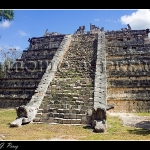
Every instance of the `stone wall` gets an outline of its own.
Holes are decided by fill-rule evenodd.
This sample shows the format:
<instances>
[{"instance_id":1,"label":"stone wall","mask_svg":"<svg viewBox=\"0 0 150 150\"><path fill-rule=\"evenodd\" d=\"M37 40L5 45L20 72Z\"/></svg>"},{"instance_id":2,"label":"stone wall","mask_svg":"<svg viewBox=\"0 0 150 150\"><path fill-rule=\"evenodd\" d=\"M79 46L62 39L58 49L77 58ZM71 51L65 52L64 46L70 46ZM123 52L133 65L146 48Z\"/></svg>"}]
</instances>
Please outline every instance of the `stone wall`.
<instances>
[{"instance_id":1,"label":"stone wall","mask_svg":"<svg viewBox=\"0 0 150 150\"><path fill-rule=\"evenodd\" d=\"M35 38L34 37L28 40L30 43L29 48L27 49L32 50L43 49L47 49L58 48L61 42L65 35L50 35L52 36L47 36Z\"/></svg>"},{"instance_id":2,"label":"stone wall","mask_svg":"<svg viewBox=\"0 0 150 150\"><path fill-rule=\"evenodd\" d=\"M147 41L148 34L148 30L128 30L126 31L107 32L106 35L106 44L107 68L107 101L109 105L110 103L114 105L114 109L110 111L119 112L149 112L150 110L150 103L149 99L150 87L150 75L149 66L150 62L149 61L150 57L149 55L150 49L150 45Z\"/></svg>"},{"instance_id":3,"label":"stone wall","mask_svg":"<svg viewBox=\"0 0 150 150\"><path fill-rule=\"evenodd\" d=\"M51 63L51 62L61 43L65 36L66 35L51 35L47 36L38 38L33 38L29 39L30 44L28 50L24 50L22 55L20 59L16 59L16 62L13 64L8 64L8 69L5 78L1 79L0 80L0 107L2 108L17 107L21 105L25 105L30 102L31 99L34 94L37 87L38 87L41 80L47 68Z\"/></svg>"},{"instance_id":4,"label":"stone wall","mask_svg":"<svg viewBox=\"0 0 150 150\"><path fill-rule=\"evenodd\" d=\"M31 99L36 89L39 90L43 78L45 78L46 69L52 65L52 63L60 62L59 66L54 79L49 86L47 92L41 107L45 112L48 106L47 101L51 102L51 106L59 107L59 109L68 107L71 112L73 107L79 108L81 112L85 112L81 116L86 114L92 107L96 108L100 106L100 102L106 104L113 104L115 108L109 111L118 112L150 112L150 103L149 99L150 95L150 71L149 73L150 65L150 41L148 38L149 29L143 30L132 30L130 26L121 30L104 32L104 29L91 24L89 33L85 31L85 26L80 26L73 35L70 47L64 57L58 57L57 54L61 55L60 49L63 47L62 42L65 39L66 35L62 35L55 33L50 34L46 31L43 37L34 37L29 40L30 44L28 50L24 50L20 59L17 59L15 64L10 67L5 78L0 80L0 107L13 107L18 106L21 104L27 104ZM51 118L57 115L51 109ZM55 104L59 99L62 104L60 105ZM72 99L70 104L67 99ZM72 107L73 103L76 105Z\"/></svg>"}]
</instances>

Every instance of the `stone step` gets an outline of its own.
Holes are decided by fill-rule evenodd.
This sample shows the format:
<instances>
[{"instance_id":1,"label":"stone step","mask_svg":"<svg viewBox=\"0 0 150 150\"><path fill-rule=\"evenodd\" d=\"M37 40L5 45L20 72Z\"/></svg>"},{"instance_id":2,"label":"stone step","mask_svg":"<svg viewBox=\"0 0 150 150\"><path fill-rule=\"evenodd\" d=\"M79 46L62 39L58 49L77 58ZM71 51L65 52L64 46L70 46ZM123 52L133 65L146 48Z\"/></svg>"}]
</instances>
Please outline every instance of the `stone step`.
<instances>
[{"instance_id":1,"label":"stone step","mask_svg":"<svg viewBox=\"0 0 150 150\"><path fill-rule=\"evenodd\" d=\"M52 104L48 105L50 104L46 102L42 102L44 103L40 106L41 109L45 109L44 108L49 110L49 108L62 109L73 109L71 110L76 109L81 109L84 105L85 104L75 105L75 103L71 102L67 102L63 101L65 102L58 104Z\"/></svg>"},{"instance_id":2,"label":"stone step","mask_svg":"<svg viewBox=\"0 0 150 150\"><path fill-rule=\"evenodd\" d=\"M41 118L39 117L35 117L33 120L33 122L40 122Z\"/></svg>"},{"instance_id":3,"label":"stone step","mask_svg":"<svg viewBox=\"0 0 150 150\"><path fill-rule=\"evenodd\" d=\"M46 102L50 104L71 104L73 105L78 104L82 105L80 104L84 104L84 102L93 102L93 95L92 93L89 95L83 95L85 96L80 95L80 98L79 96L73 97L75 96L65 95L65 94L61 96L62 97L55 95L57 96L49 95L51 96L47 95L45 96L43 100L43 102Z\"/></svg>"},{"instance_id":4,"label":"stone step","mask_svg":"<svg viewBox=\"0 0 150 150\"><path fill-rule=\"evenodd\" d=\"M48 117L50 118L46 119L46 123L47 122L51 124L81 124L83 121L80 119L66 119L58 118ZM41 119L41 121L45 122L45 119Z\"/></svg>"},{"instance_id":5,"label":"stone step","mask_svg":"<svg viewBox=\"0 0 150 150\"><path fill-rule=\"evenodd\" d=\"M41 107L40 105L40 109L44 109L44 108L49 110L50 108L53 109L53 108L58 109L67 109L71 110L76 109L81 109L85 110L89 107L92 107L94 104L93 100L92 102L90 101L86 101L82 103L77 104L76 102L64 101L65 102L61 102L56 104L51 104L47 102L42 102Z\"/></svg>"},{"instance_id":6,"label":"stone step","mask_svg":"<svg viewBox=\"0 0 150 150\"><path fill-rule=\"evenodd\" d=\"M42 113L43 111L43 109L38 109L37 113Z\"/></svg>"},{"instance_id":7,"label":"stone step","mask_svg":"<svg viewBox=\"0 0 150 150\"><path fill-rule=\"evenodd\" d=\"M86 114L81 114L67 113L49 113L48 116L50 117L57 118L70 119L83 119L81 118L86 117Z\"/></svg>"},{"instance_id":8,"label":"stone step","mask_svg":"<svg viewBox=\"0 0 150 150\"><path fill-rule=\"evenodd\" d=\"M37 118L38 116L38 118L42 116L43 113L41 112L40 114L39 111L36 115Z\"/></svg>"},{"instance_id":9,"label":"stone step","mask_svg":"<svg viewBox=\"0 0 150 150\"><path fill-rule=\"evenodd\" d=\"M53 90L51 89L59 90L63 90L61 91L66 90L84 90L82 89L86 90L90 90L94 89L94 85L90 84L86 84L72 83L59 83L57 84L49 85L48 90Z\"/></svg>"},{"instance_id":10,"label":"stone step","mask_svg":"<svg viewBox=\"0 0 150 150\"><path fill-rule=\"evenodd\" d=\"M58 103L61 104L65 102L66 101L68 102L66 103L71 102L70 104L73 103L71 104L76 103L78 103L79 100L81 103L84 102L90 102L88 101L92 102L93 101L92 98L89 97L93 97L93 96L92 92L89 96L89 94L86 95L86 94L82 97L81 98L82 95L79 96L81 97L75 97L70 95L66 95L66 94L61 95L61 98L60 95L55 95L47 96L43 99L46 101L52 104Z\"/></svg>"},{"instance_id":11,"label":"stone step","mask_svg":"<svg viewBox=\"0 0 150 150\"><path fill-rule=\"evenodd\" d=\"M51 99L56 100L58 100L56 99L61 100L65 100L66 98L66 101L69 97L70 100L79 99L77 100L82 100L86 98L86 99L90 99L88 98L93 97L94 90L92 91L76 91L76 93L70 92L69 94L66 92L59 94L58 95L56 90L56 92L52 92L54 91L48 93L48 91L45 96L46 97L48 98L46 99L53 100ZM82 96L83 94L83 98Z\"/></svg>"},{"instance_id":12,"label":"stone step","mask_svg":"<svg viewBox=\"0 0 150 150\"><path fill-rule=\"evenodd\" d=\"M88 107L81 106L73 107L73 106L69 108L64 108L60 107L56 108L52 107L48 108L45 108L45 112L50 113L68 113L81 114L85 114L87 110L85 109ZM40 109L42 109L41 106Z\"/></svg>"},{"instance_id":13,"label":"stone step","mask_svg":"<svg viewBox=\"0 0 150 150\"><path fill-rule=\"evenodd\" d=\"M75 96L73 97L77 96L75 97L81 96L77 93L73 93L69 92L71 93L56 93L57 96L63 96L61 95L66 96Z\"/></svg>"},{"instance_id":14,"label":"stone step","mask_svg":"<svg viewBox=\"0 0 150 150\"><path fill-rule=\"evenodd\" d=\"M79 89L86 86L87 87L93 87L93 85L94 87L93 82L90 82L86 83L86 81L74 80L76 81L71 80L73 81L67 81L63 80L65 81L60 81L58 78L57 81L52 81L50 85L49 86L49 87L53 85L56 86L62 86L67 88L68 86L68 88L71 87L69 88L74 87L79 88Z\"/></svg>"},{"instance_id":15,"label":"stone step","mask_svg":"<svg viewBox=\"0 0 150 150\"><path fill-rule=\"evenodd\" d=\"M45 99L47 101L54 101L55 104L55 102L58 103L56 102L60 103L62 100L62 102L67 101L73 101L77 100L77 96L76 98L72 95L70 95L62 94L60 98L60 95L55 94L55 95L52 94L50 95L45 96L44 100ZM82 100L81 98L80 100ZM79 101L79 98L78 99Z\"/></svg>"},{"instance_id":16,"label":"stone step","mask_svg":"<svg viewBox=\"0 0 150 150\"><path fill-rule=\"evenodd\" d=\"M57 82L62 81L69 82L67 81L71 82L74 81L72 82L80 80L82 82L83 81L87 82L91 82L91 78L83 78L79 76L80 77L72 78L68 78L67 76L64 78L54 78L53 82L54 81ZM77 73L76 72L76 74L77 74Z\"/></svg>"},{"instance_id":17,"label":"stone step","mask_svg":"<svg viewBox=\"0 0 150 150\"><path fill-rule=\"evenodd\" d=\"M51 88L49 87L46 92L47 96L50 95L54 95L52 96L56 95L60 95L60 94L65 96L65 94L74 95L80 95L84 94L91 93L94 91L94 88L73 88L73 87L69 89L70 88L61 87Z\"/></svg>"},{"instance_id":18,"label":"stone step","mask_svg":"<svg viewBox=\"0 0 150 150\"><path fill-rule=\"evenodd\" d=\"M87 112L80 109L68 110L70 109L60 109L50 108L50 109L44 112L43 109L39 109L36 115L36 117L52 117L56 118L55 117L59 118L72 119L82 119L80 118L85 117Z\"/></svg>"},{"instance_id":19,"label":"stone step","mask_svg":"<svg viewBox=\"0 0 150 150\"><path fill-rule=\"evenodd\" d=\"M62 109L57 109L57 112L60 113L69 113L80 114L82 112L83 115L83 111L80 110L82 109L75 109L77 108L71 109L70 107L69 111L66 111L66 109L64 109L60 108ZM67 110L68 110L68 109L67 108Z\"/></svg>"}]
</instances>

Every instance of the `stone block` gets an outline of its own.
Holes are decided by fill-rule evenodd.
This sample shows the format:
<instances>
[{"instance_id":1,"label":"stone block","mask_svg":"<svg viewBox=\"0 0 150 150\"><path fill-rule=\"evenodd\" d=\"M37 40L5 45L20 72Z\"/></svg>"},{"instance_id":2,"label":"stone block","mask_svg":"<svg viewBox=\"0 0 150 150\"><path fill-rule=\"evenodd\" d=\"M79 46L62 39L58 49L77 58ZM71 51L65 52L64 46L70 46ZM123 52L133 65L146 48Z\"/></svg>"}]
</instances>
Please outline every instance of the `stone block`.
<instances>
[{"instance_id":1,"label":"stone block","mask_svg":"<svg viewBox=\"0 0 150 150\"><path fill-rule=\"evenodd\" d=\"M71 120L69 119L62 119L62 123L65 124L71 124Z\"/></svg>"},{"instance_id":2,"label":"stone block","mask_svg":"<svg viewBox=\"0 0 150 150\"><path fill-rule=\"evenodd\" d=\"M81 119L71 119L71 124L81 124Z\"/></svg>"}]
</instances>

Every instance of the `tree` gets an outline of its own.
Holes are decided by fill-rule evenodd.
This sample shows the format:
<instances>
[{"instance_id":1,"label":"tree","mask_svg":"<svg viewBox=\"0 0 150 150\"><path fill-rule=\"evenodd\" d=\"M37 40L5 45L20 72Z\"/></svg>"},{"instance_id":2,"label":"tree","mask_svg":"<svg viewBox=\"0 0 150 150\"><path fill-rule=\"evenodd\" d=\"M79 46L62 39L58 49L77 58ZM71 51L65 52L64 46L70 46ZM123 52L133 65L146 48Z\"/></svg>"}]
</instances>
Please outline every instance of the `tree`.
<instances>
[{"instance_id":1,"label":"tree","mask_svg":"<svg viewBox=\"0 0 150 150\"><path fill-rule=\"evenodd\" d=\"M7 72L7 70L8 72L13 62L12 61L10 58L8 58L4 61L6 62L1 63L3 62L0 62L0 78L4 78Z\"/></svg>"},{"instance_id":2,"label":"tree","mask_svg":"<svg viewBox=\"0 0 150 150\"><path fill-rule=\"evenodd\" d=\"M12 10L0 10L0 22L1 22L5 20L9 20L10 21L14 20L14 11Z\"/></svg>"},{"instance_id":3,"label":"tree","mask_svg":"<svg viewBox=\"0 0 150 150\"><path fill-rule=\"evenodd\" d=\"M8 50L1 49L0 51L1 59L5 59L4 60L3 62L0 62L0 78L3 78L5 75L7 71L8 62L10 65L11 60L13 60L13 57L16 50L11 52L8 52ZM11 21L14 20L14 11L12 10L0 10L0 22L7 20ZM16 57L16 54L15 55Z\"/></svg>"},{"instance_id":4,"label":"tree","mask_svg":"<svg viewBox=\"0 0 150 150\"><path fill-rule=\"evenodd\" d=\"M4 72L4 66L0 61L0 78L3 78L5 76L6 72L5 70Z\"/></svg>"},{"instance_id":5,"label":"tree","mask_svg":"<svg viewBox=\"0 0 150 150\"><path fill-rule=\"evenodd\" d=\"M22 50L21 52L20 50L15 48L16 47L13 47L9 48L1 48L0 51L0 78L6 77L5 76L8 70L11 68L12 68L15 63L17 58L21 58L22 54Z\"/></svg>"}]
</instances>

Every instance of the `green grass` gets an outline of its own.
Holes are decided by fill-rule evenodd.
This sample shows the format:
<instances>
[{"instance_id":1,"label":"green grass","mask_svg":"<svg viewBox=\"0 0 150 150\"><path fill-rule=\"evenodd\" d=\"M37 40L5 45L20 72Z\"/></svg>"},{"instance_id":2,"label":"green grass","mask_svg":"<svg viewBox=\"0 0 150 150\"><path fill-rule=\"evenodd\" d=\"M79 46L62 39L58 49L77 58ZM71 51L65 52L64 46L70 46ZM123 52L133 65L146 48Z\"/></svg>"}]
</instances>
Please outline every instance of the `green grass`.
<instances>
[{"instance_id":1,"label":"green grass","mask_svg":"<svg viewBox=\"0 0 150 150\"><path fill-rule=\"evenodd\" d=\"M135 115L140 116L150 116L150 113L134 113Z\"/></svg>"},{"instance_id":2,"label":"green grass","mask_svg":"<svg viewBox=\"0 0 150 150\"><path fill-rule=\"evenodd\" d=\"M0 140L49 140L53 138L71 139L80 140L109 140L150 140L150 131L148 130L140 129L131 127L123 126L122 119L121 121L118 117L112 116L107 115L107 128L106 132L102 133L94 133L92 128L83 126L65 125L58 125L38 124L34 124L30 123L25 125L23 125L20 127L11 127L9 126L11 122L15 120L16 116L16 111L12 109L0 109ZM140 115L139 113L136 115ZM147 112L146 114L143 115L147 115Z\"/></svg>"}]
</instances>

